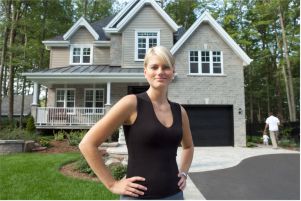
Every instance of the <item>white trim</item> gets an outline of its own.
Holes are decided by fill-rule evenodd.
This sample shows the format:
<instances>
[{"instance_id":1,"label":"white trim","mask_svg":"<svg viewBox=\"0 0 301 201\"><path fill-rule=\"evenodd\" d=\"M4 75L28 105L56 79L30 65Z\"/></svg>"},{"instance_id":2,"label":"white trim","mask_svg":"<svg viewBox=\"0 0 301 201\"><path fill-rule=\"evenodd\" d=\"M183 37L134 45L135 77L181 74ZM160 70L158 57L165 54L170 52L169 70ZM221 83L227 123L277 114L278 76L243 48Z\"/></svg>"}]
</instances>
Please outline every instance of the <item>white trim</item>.
<instances>
[{"instance_id":1,"label":"white trim","mask_svg":"<svg viewBox=\"0 0 301 201\"><path fill-rule=\"evenodd\" d=\"M70 45L70 41L42 41L43 44L47 47L68 47Z\"/></svg>"},{"instance_id":2,"label":"white trim","mask_svg":"<svg viewBox=\"0 0 301 201\"><path fill-rule=\"evenodd\" d=\"M76 88L56 88L55 99L55 104L57 108L57 91L59 90L64 91L64 104L63 108L71 108L73 107L67 107L67 93L68 89L70 91L74 91L74 106L73 108L75 108L76 102Z\"/></svg>"},{"instance_id":3,"label":"white trim","mask_svg":"<svg viewBox=\"0 0 301 201\"><path fill-rule=\"evenodd\" d=\"M111 41L94 41L93 44L94 47L110 47L111 45Z\"/></svg>"},{"instance_id":4,"label":"white trim","mask_svg":"<svg viewBox=\"0 0 301 201\"><path fill-rule=\"evenodd\" d=\"M201 23L205 21L208 22L221 37L233 50L243 61L244 66L245 65L249 65L252 61L252 60L227 33L214 19L206 10L194 23L185 33L180 39L171 49L171 54L175 54L177 51L191 35L198 28Z\"/></svg>"},{"instance_id":5,"label":"white trim","mask_svg":"<svg viewBox=\"0 0 301 201\"><path fill-rule=\"evenodd\" d=\"M204 50L189 50L188 53L188 75L193 75L212 76L223 76L224 74L224 67L223 52L219 50L211 50L205 49L207 50L202 49ZM193 51L198 53L198 73L191 73L191 65L190 56L190 52L192 52ZM221 68L221 73L214 73L213 64L213 52L220 52ZM202 62L202 52L209 52L209 68L209 73L203 73L202 70L202 64L204 63L208 63L208 62ZM196 63L195 61L194 63Z\"/></svg>"},{"instance_id":6,"label":"white trim","mask_svg":"<svg viewBox=\"0 0 301 201\"><path fill-rule=\"evenodd\" d=\"M92 105L91 109L93 109L93 112L91 113L89 111L89 114L97 113L95 111L95 109L99 108L100 107L96 107L96 92L97 90L102 91L103 98L102 101L98 101L98 102L102 102L103 104L104 105L100 108L104 108L105 104L104 99L104 88L85 88L84 91L84 106L85 108L89 108L91 107L87 107L86 104L86 91L91 90L89 91L93 91L93 98Z\"/></svg>"},{"instance_id":7,"label":"white trim","mask_svg":"<svg viewBox=\"0 0 301 201\"><path fill-rule=\"evenodd\" d=\"M109 32L107 31L111 30L115 28L111 28L128 10L129 9L130 9L132 5L137 1L135 0L133 0L127 4L115 17L111 20L107 26L103 28L106 31L104 32Z\"/></svg>"},{"instance_id":8,"label":"white trim","mask_svg":"<svg viewBox=\"0 0 301 201\"><path fill-rule=\"evenodd\" d=\"M111 82L107 82L107 92L106 90L107 94L106 99L106 104L104 105L108 105L106 106L111 105Z\"/></svg>"},{"instance_id":9,"label":"white trim","mask_svg":"<svg viewBox=\"0 0 301 201\"><path fill-rule=\"evenodd\" d=\"M157 33L156 40L157 38L157 46L160 45L160 29L135 29L135 58L134 56L136 62L137 61L144 61L144 59L139 59L138 56L138 33L144 32L148 33L153 32ZM146 52L149 48L149 36L145 36L146 40Z\"/></svg>"},{"instance_id":10,"label":"white trim","mask_svg":"<svg viewBox=\"0 0 301 201\"><path fill-rule=\"evenodd\" d=\"M99 35L98 34L92 27L84 18L85 17L81 17L63 36L64 40L68 40L81 26L83 26L91 33L95 40L98 40L99 39Z\"/></svg>"},{"instance_id":11,"label":"white trim","mask_svg":"<svg viewBox=\"0 0 301 201\"><path fill-rule=\"evenodd\" d=\"M91 44L73 44L70 46L69 53L70 53L69 60L69 64L74 65L91 65L93 62L93 45ZM90 48L90 62L88 63L83 63L83 48ZM80 48L80 62L78 63L73 63L73 49L75 48Z\"/></svg>"},{"instance_id":12,"label":"white trim","mask_svg":"<svg viewBox=\"0 0 301 201\"><path fill-rule=\"evenodd\" d=\"M179 27L170 17L154 0L142 0L133 8L132 9L117 25L117 28L111 28L131 7L135 1L136 0L133 0L130 5L125 7L120 13L123 13L121 14L116 16L104 29L105 32L110 33L119 32L135 15L145 4L151 5L158 13L169 25L173 30L173 31L177 31L179 28Z\"/></svg>"}]
</instances>

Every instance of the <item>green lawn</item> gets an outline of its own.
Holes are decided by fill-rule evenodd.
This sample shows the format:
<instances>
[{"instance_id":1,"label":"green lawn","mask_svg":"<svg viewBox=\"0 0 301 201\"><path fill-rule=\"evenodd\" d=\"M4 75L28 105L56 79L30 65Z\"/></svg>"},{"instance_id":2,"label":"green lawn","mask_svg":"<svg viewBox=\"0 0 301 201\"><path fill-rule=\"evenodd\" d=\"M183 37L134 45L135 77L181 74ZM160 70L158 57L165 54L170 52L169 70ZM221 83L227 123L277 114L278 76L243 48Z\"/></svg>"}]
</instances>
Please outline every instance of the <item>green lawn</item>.
<instances>
[{"instance_id":1,"label":"green lawn","mask_svg":"<svg viewBox=\"0 0 301 201\"><path fill-rule=\"evenodd\" d=\"M28 153L21 153L23 154L1 155L0 158L0 200L20 200L18 199L26 200L100 200L104 199L108 200L115 199L119 199L119 196L111 193L100 183L90 181L86 181L64 176L59 171L59 167L68 162L76 160L80 157L80 153L50 154Z\"/></svg>"}]
</instances>

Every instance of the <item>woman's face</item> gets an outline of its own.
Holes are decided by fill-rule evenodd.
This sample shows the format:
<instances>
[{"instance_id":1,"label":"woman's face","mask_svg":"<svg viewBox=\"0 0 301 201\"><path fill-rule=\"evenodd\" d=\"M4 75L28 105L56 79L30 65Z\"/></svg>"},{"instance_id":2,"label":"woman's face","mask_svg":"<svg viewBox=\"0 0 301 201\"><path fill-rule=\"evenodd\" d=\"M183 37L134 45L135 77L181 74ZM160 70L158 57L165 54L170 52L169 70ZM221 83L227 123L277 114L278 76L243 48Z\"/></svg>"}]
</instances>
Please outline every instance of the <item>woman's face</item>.
<instances>
[{"instance_id":1,"label":"woman's face","mask_svg":"<svg viewBox=\"0 0 301 201\"><path fill-rule=\"evenodd\" d=\"M174 68L163 62L161 58L156 55L152 55L149 59L147 66L144 69L144 73L147 80L150 85L155 88L168 87L169 84L172 80L174 76Z\"/></svg>"}]
</instances>

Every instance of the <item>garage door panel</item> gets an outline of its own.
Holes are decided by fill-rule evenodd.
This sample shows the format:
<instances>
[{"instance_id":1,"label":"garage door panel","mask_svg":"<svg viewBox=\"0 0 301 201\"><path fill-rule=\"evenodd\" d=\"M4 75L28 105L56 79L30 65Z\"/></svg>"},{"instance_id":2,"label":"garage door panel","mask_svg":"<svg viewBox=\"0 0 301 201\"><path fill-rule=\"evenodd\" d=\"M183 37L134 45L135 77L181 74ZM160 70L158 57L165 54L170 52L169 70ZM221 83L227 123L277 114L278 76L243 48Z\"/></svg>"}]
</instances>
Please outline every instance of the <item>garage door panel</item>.
<instances>
[{"instance_id":1,"label":"garage door panel","mask_svg":"<svg viewBox=\"0 0 301 201\"><path fill-rule=\"evenodd\" d=\"M186 105L185 108L188 114L190 122L190 125L195 146L233 146L234 142L233 122L233 107L228 105L227 106L223 105L222 106L210 105Z\"/></svg>"}]
</instances>

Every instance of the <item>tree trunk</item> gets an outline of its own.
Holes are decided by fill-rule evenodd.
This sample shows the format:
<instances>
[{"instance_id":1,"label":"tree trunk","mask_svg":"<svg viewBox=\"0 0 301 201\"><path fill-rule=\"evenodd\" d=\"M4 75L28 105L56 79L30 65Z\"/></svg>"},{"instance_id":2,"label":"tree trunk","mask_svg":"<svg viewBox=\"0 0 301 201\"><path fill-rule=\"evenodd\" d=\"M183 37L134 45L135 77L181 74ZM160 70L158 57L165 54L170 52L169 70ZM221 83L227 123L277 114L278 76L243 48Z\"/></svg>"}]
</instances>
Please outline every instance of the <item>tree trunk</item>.
<instances>
[{"instance_id":1,"label":"tree trunk","mask_svg":"<svg viewBox=\"0 0 301 201\"><path fill-rule=\"evenodd\" d=\"M4 70L6 63L7 46L8 40L8 38L9 30L7 22L4 29L3 44L1 58L0 75L0 130L2 127L2 118L1 120L2 114L2 99L3 95L2 95L4 91L3 92L2 86L3 88L2 82L3 84L3 76ZM10 0L5 2L5 11L6 15L5 16L7 20L10 20L11 16L11 5L12 1Z\"/></svg>"},{"instance_id":2,"label":"tree trunk","mask_svg":"<svg viewBox=\"0 0 301 201\"><path fill-rule=\"evenodd\" d=\"M9 45L10 49L9 53L9 76L8 93L9 103L8 114L8 118L11 126L13 126L13 122L14 106L14 76L13 53L12 47L13 47L14 42L16 34L16 24L19 18L19 13L20 11L18 7L17 9L17 6L13 4L12 10L13 8L12 20L10 32L10 36Z\"/></svg>"},{"instance_id":3,"label":"tree trunk","mask_svg":"<svg viewBox=\"0 0 301 201\"><path fill-rule=\"evenodd\" d=\"M284 22L283 17L283 13L280 5L279 8L279 19L282 33L282 37L283 47L286 64L286 68L283 68L285 74L287 78L286 79L286 89L289 91L287 92L288 98L288 104L290 121L296 121L296 111L295 98L294 94L292 77L291 68L288 52L287 41L285 30Z\"/></svg>"}]
</instances>

